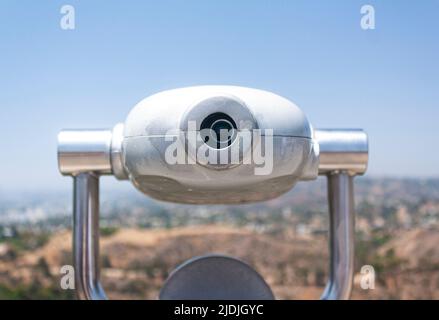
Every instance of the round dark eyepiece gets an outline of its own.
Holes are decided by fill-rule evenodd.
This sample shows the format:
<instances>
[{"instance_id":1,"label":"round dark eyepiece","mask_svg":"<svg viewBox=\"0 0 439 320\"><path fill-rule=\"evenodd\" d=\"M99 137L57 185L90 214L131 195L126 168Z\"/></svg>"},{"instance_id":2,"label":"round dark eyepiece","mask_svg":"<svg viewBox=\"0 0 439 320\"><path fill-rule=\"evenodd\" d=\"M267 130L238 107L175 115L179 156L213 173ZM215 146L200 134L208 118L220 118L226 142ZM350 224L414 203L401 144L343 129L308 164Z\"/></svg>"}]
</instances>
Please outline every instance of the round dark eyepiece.
<instances>
[{"instance_id":1,"label":"round dark eyepiece","mask_svg":"<svg viewBox=\"0 0 439 320\"><path fill-rule=\"evenodd\" d=\"M226 256L218 255L206 255L208 256L196 257L180 265L169 277L161 290L159 300L267 300L274 300L275 298L270 288L263 278L250 266L238 259Z\"/></svg>"},{"instance_id":2,"label":"round dark eyepiece","mask_svg":"<svg viewBox=\"0 0 439 320\"><path fill-rule=\"evenodd\" d=\"M212 148L221 149L230 146L236 137L236 133L237 127L235 121L231 117L224 113L216 112L206 117L202 122L200 128L202 140Z\"/></svg>"}]
</instances>

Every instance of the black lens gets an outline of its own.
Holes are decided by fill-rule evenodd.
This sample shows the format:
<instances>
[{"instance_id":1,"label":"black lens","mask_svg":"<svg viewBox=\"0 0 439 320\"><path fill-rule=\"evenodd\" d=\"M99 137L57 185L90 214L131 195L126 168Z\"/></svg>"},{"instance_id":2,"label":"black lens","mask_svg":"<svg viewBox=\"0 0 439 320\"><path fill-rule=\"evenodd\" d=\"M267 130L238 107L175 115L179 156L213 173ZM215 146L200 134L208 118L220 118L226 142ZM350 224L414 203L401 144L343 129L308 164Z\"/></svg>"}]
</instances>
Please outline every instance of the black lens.
<instances>
[{"instance_id":1,"label":"black lens","mask_svg":"<svg viewBox=\"0 0 439 320\"><path fill-rule=\"evenodd\" d=\"M227 121L223 120L218 120L213 124L211 128L214 132L216 136L216 140L221 142L225 142L229 140L230 140L233 127L231 123ZM223 136L220 135L222 134Z\"/></svg>"},{"instance_id":2,"label":"black lens","mask_svg":"<svg viewBox=\"0 0 439 320\"><path fill-rule=\"evenodd\" d=\"M203 139L209 146L214 147L218 149L226 147L231 145L235 136L236 124L234 120L231 117L224 113L217 112L206 117L202 122L200 128L204 134Z\"/></svg>"}]
</instances>

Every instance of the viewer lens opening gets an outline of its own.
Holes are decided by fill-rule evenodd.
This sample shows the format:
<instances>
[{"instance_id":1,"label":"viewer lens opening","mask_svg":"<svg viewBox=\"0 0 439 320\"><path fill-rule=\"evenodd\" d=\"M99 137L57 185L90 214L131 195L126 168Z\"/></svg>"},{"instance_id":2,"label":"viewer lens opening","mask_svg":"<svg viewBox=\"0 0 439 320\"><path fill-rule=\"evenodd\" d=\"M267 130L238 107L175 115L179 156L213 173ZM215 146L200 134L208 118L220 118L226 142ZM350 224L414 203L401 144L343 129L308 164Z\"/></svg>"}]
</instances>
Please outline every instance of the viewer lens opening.
<instances>
[{"instance_id":1,"label":"viewer lens opening","mask_svg":"<svg viewBox=\"0 0 439 320\"><path fill-rule=\"evenodd\" d=\"M219 149L224 148L230 146L236 137L236 129L237 129L235 121L231 117L224 113L218 112L210 115L205 118L202 122L200 128L202 138L204 142L213 148Z\"/></svg>"}]
</instances>

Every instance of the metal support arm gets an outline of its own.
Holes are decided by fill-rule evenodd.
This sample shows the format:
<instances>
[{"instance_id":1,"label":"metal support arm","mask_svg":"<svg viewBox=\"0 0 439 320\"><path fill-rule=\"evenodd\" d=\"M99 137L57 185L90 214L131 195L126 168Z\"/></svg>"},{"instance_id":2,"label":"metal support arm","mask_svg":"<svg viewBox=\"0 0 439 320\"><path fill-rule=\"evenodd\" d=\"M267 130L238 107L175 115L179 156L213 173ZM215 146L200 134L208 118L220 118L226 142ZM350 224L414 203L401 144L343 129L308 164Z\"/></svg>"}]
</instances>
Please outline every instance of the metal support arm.
<instances>
[{"instance_id":1,"label":"metal support arm","mask_svg":"<svg viewBox=\"0 0 439 320\"><path fill-rule=\"evenodd\" d=\"M73 250L75 270L75 285L78 296L81 299L101 300L106 299L106 295L100 283L99 248L99 175L92 173L81 173L74 177L74 210L73 243Z\"/></svg>"},{"instance_id":2,"label":"metal support arm","mask_svg":"<svg viewBox=\"0 0 439 320\"><path fill-rule=\"evenodd\" d=\"M351 293L354 270L354 254L355 228L354 224L355 216L354 211L353 188L353 177L345 172L328 174L328 196L330 224L329 229L329 246L330 258L329 277L327 285L321 299L326 300L342 300L349 299Z\"/></svg>"},{"instance_id":3,"label":"metal support arm","mask_svg":"<svg viewBox=\"0 0 439 320\"><path fill-rule=\"evenodd\" d=\"M106 299L106 295L100 283L99 248L99 176L111 174L116 175L115 169L119 168L120 156L120 141L114 141L115 132L120 132L120 124L112 130L67 130L61 131L58 137L58 162L61 173L72 176L74 181L73 206L73 256L75 272L75 287L78 298L97 300Z\"/></svg>"},{"instance_id":4,"label":"metal support arm","mask_svg":"<svg viewBox=\"0 0 439 320\"><path fill-rule=\"evenodd\" d=\"M353 182L354 176L364 174L367 168L368 160L368 141L366 133L361 130L316 130L315 137L319 143L320 155L319 174L327 176L328 201L330 226L329 227L329 251L330 255L329 276L327 284L321 299L326 300L340 300L349 299L351 293L354 270L355 218L354 191Z\"/></svg>"}]
</instances>

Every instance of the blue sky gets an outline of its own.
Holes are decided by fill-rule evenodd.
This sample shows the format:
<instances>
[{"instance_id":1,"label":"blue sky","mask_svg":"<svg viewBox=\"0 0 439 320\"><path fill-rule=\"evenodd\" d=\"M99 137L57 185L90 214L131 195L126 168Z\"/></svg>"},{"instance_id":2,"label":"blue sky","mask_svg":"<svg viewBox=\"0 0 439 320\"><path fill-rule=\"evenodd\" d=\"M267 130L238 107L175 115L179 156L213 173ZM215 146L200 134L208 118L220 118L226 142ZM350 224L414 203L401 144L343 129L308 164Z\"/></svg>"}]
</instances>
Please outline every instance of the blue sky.
<instances>
[{"instance_id":1,"label":"blue sky","mask_svg":"<svg viewBox=\"0 0 439 320\"><path fill-rule=\"evenodd\" d=\"M369 133L371 153L369 176L438 176L439 147L439 1L234 1L228 0L202 1L33 1L1 0L0 7L0 117L2 121L0 176L0 191L18 189L35 190L68 188L71 181L58 175L56 157L56 135L61 128L106 128L124 120L130 109L139 101L149 95L165 89L202 84L233 84L269 90L289 98L301 107L316 128L362 127ZM69 3L76 8L76 29L68 32L60 28L60 7ZM376 30L365 31L360 28L360 7L371 3L376 9Z\"/></svg>"}]
</instances>

